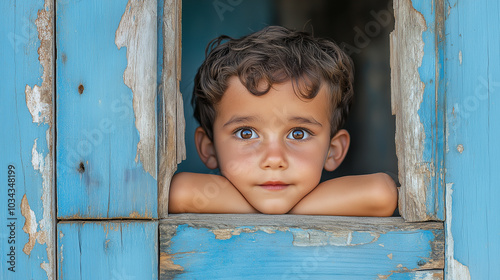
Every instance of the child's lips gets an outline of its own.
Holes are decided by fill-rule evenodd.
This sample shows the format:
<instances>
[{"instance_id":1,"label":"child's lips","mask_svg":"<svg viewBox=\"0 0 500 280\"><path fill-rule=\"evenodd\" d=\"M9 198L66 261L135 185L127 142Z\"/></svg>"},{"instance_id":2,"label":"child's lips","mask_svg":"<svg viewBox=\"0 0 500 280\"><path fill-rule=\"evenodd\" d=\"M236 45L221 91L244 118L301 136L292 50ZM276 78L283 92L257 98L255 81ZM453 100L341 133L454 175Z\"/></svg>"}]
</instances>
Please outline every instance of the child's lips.
<instances>
[{"instance_id":1,"label":"child's lips","mask_svg":"<svg viewBox=\"0 0 500 280\"><path fill-rule=\"evenodd\" d=\"M270 190L275 191L284 189L288 187L290 185L280 181L269 181L259 185L261 187L267 190Z\"/></svg>"}]
</instances>

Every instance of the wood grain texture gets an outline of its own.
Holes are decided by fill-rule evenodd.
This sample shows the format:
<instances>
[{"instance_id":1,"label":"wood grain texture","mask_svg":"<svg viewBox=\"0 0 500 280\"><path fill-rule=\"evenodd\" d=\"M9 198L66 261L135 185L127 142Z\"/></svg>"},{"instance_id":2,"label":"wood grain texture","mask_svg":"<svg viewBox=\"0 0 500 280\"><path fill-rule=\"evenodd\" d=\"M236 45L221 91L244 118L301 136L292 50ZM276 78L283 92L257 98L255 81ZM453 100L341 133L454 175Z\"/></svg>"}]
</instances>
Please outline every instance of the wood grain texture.
<instances>
[{"instance_id":1,"label":"wood grain texture","mask_svg":"<svg viewBox=\"0 0 500 280\"><path fill-rule=\"evenodd\" d=\"M391 34L391 72L392 110L396 117L396 147L398 159L399 179L402 186L399 198L399 209L402 216L408 221L444 220L444 170L443 166L444 130L444 92L442 67L443 59L443 1L420 1L400 0L394 2L395 22L395 29Z\"/></svg>"},{"instance_id":2,"label":"wood grain texture","mask_svg":"<svg viewBox=\"0 0 500 280\"><path fill-rule=\"evenodd\" d=\"M500 187L500 148L498 141L500 134L500 32L500 5L498 1L487 0L476 3L455 0L446 2L445 10L447 15L445 23L446 33L445 55L447 148L445 160L446 166L446 209L447 266L446 279L497 279L500 274L500 220L498 216L500 212Z\"/></svg>"},{"instance_id":3,"label":"wood grain texture","mask_svg":"<svg viewBox=\"0 0 500 280\"><path fill-rule=\"evenodd\" d=\"M158 156L159 166L158 185L159 217L163 218L168 216L168 201L170 181L177 168L177 164L181 162L185 157L186 152L184 139L185 123L183 109L183 100L179 88L179 84L181 73L181 9L182 5L180 0L163 0L164 5L162 10L163 18L162 26L159 29L159 37L163 44L161 48L163 57L160 89L159 93L158 110L159 151Z\"/></svg>"},{"instance_id":4,"label":"wood grain texture","mask_svg":"<svg viewBox=\"0 0 500 280\"><path fill-rule=\"evenodd\" d=\"M144 55L139 52L155 51L156 5L146 1L129 4L126 0L96 1L59 1L57 8L57 148L57 189L58 217L62 219L147 218L157 217L157 182L154 177L156 155L154 142L156 126L153 121L155 116L156 62L155 54ZM136 25L132 24L134 16Z\"/></svg>"},{"instance_id":5,"label":"wood grain texture","mask_svg":"<svg viewBox=\"0 0 500 280\"><path fill-rule=\"evenodd\" d=\"M442 270L444 266L444 236L442 223L406 223L400 218L364 218L276 215L200 215L183 214L171 215L160 223L160 279L191 279L199 277L210 279L235 279L243 277L247 279L288 279L292 278L343 279L349 275L349 279L417 279L423 275L430 277L425 279L442 279Z\"/></svg>"},{"instance_id":6,"label":"wood grain texture","mask_svg":"<svg viewBox=\"0 0 500 280\"><path fill-rule=\"evenodd\" d=\"M2 197L0 201L0 218L2 225L0 232L0 279L55 279L55 222L53 177L54 131L54 114L53 105L54 83L54 8L53 1L31 0L29 1L1 1L0 6L0 37L3 41L0 47L1 75L0 90L1 97L0 108L2 138L0 138L0 162L2 181Z\"/></svg>"},{"instance_id":7,"label":"wood grain texture","mask_svg":"<svg viewBox=\"0 0 500 280\"><path fill-rule=\"evenodd\" d=\"M58 260L58 279L62 280L69 279L101 279L112 280L135 279L158 279L158 222L59 222L58 227L58 250L57 254Z\"/></svg>"}]
</instances>

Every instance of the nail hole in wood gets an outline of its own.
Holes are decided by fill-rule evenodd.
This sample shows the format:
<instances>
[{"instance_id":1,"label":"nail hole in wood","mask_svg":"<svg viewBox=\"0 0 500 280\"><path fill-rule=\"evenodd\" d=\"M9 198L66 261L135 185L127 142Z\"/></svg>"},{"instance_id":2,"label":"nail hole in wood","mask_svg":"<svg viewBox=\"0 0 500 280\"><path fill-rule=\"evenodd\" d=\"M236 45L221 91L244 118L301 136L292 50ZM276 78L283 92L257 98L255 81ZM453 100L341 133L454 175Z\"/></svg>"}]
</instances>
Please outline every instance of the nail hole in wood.
<instances>
[{"instance_id":1,"label":"nail hole in wood","mask_svg":"<svg viewBox=\"0 0 500 280\"><path fill-rule=\"evenodd\" d=\"M78 170L78 172L82 173L85 172L85 167L83 162L80 162Z\"/></svg>"},{"instance_id":2,"label":"nail hole in wood","mask_svg":"<svg viewBox=\"0 0 500 280\"><path fill-rule=\"evenodd\" d=\"M78 86L78 90L79 94L83 94L84 88L85 87L81 84Z\"/></svg>"}]
</instances>

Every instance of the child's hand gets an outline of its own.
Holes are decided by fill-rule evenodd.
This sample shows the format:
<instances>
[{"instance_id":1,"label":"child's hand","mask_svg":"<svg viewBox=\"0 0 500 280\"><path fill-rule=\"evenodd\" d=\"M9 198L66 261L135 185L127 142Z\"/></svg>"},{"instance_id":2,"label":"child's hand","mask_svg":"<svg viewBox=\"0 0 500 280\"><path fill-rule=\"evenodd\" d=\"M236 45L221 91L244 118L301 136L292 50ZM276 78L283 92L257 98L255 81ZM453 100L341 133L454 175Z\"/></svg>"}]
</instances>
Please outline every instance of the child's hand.
<instances>
[{"instance_id":1,"label":"child's hand","mask_svg":"<svg viewBox=\"0 0 500 280\"><path fill-rule=\"evenodd\" d=\"M225 177L217 175L191 173L183 172L175 175L172 179L170 188L169 207L169 213L258 213L245 199L239 192Z\"/></svg>"},{"instance_id":2,"label":"child's hand","mask_svg":"<svg viewBox=\"0 0 500 280\"><path fill-rule=\"evenodd\" d=\"M317 187L299 202L289 213L294 214L333 215L346 216L391 216L397 206L398 197L396 185L390 176L384 173L376 173L376 174L353 176L349 176L337 178L320 183Z\"/></svg>"}]
</instances>

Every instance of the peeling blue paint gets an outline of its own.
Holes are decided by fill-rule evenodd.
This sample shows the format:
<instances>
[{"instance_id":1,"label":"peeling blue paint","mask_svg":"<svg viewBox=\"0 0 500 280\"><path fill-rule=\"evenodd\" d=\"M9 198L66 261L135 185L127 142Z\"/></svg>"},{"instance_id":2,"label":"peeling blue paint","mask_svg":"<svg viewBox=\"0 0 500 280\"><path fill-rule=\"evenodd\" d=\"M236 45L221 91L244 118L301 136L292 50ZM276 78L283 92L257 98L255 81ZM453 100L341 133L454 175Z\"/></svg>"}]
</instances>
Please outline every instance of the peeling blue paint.
<instances>
[{"instance_id":1,"label":"peeling blue paint","mask_svg":"<svg viewBox=\"0 0 500 280\"><path fill-rule=\"evenodd\" d=\"M57 122L57 172L58 216L62 218L88 218L139 217L152 218L157 217L157 181L148 173L144 171L141 161L135 161L139 134L135 126L135 121L131 90L124 83L124 71L127 65L126 48L118 49L115 43L115 34L128 1L96 1L58 2L57 13ZM80 84L83 90L79 92Z\"/></svg>"},{"instance_id":2,"label":"peeling blue paint","mask_svg":"<svg viewBox=\"0 0 500 280\"><path fill-rule=\"evenodd\" d=\"M424 149L421 161L428 171L426 185L426 204L427 214L431 220L444 220L444 94L444 79L443 75L444 49L443 51L444 38L441 37L439 19L444 20L441 15L437 15L437 5L443 5L442 1L437 0L432 2L419 0L412 2L415 9L424 16L426 24L426 30L422 34L424 45L424 54L422 63L418 70L420 76L420 80L424 83L424 90L422 102L418 113L425 132Z\"/></svg>"},{"instance_id":3,"label":"peeling blue paint","mask_svg":"<svg viewBox=\"0 0 500 280\"><path fill-rule=\"evenodd\" d=\"M431 244L435 237L436 232L429 230L400 231L376 234L369 232L352 232L352 240L349 244L326 245L294 246L294 236L301 235L306 236L314 231L297 228L277 230L273 233L262 231L257 227L245 227L249 232L242 231L228 239L217 239L213 232L206 228L196 228L185 225L181 225L176 228L176 233L171 237L167 253L173 256L173 263L183 267L183 273L177 275L176 279L236 279L240 278L253 279L332 279L336 276L339 280L349 274L349 279L365 279L393 273L416 269L430 258Z\"/></svg>"}]
</instances>

